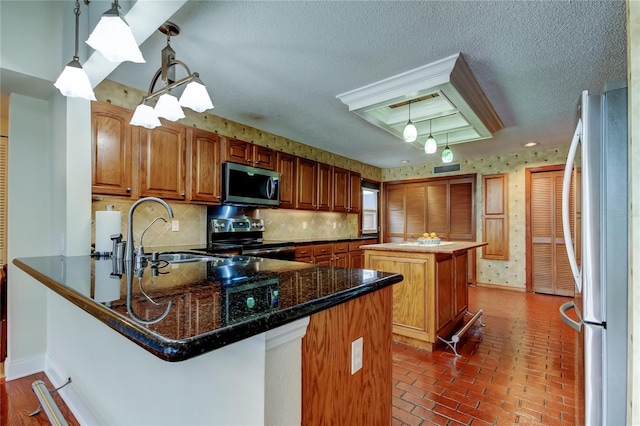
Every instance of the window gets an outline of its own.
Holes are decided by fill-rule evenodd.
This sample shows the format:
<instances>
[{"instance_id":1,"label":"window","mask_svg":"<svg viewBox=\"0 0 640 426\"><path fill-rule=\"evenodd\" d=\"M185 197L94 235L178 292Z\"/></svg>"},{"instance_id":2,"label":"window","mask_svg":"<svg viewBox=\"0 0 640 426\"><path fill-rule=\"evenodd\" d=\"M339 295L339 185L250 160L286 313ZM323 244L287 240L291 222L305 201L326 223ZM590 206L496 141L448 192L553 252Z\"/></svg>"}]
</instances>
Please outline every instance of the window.
<instances>
[{"instance_id":1,"label":"window","mask_svg":"<svg viewBox=\"0 0 640 426\"><path fill-rule=\"evenodd\" d=\"M378 203L379 191L380 190L362 187L362 194L363 205L362 214L362 234L378 233Z\"/></svg>"}]
</instances>

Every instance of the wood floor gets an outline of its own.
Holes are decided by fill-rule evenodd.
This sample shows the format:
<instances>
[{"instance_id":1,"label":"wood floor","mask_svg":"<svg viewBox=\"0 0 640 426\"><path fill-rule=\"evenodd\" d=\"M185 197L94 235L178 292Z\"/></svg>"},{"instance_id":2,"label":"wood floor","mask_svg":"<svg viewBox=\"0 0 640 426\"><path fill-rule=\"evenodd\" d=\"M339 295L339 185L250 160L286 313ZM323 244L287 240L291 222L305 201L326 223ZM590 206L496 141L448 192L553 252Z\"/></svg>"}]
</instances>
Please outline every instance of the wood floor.
<instances>
[{"instance_id":1,"label":"wood floor","mask_svg":"<svg viewBox=\"0 0 640 426\"><path fill-rule=\"evenodd\" d=\"M558 307L569 299L559 297L470 287L470 310L475 311L480 308L484 309L483 321L487 327L473 326L464 336L458 346L458 352L463 356L457 359L451 350L442 348L431 353L395 343L393 350L393 425L506 425L521 424L570 425L581 423L576 418L574 378L576 333L561 322Z\"/></svg>"},{"instance_id":2,"label":"wood floor","mask_svg":"<svg viewBox=\"0 0 640 426\"><path fill-rule=\"evenodd\" d=\"M484 309L484 327L474 326L464 336L457 347L462 358L456 358L450 349L440 348L432 353L397 344L393 348L393 394L392 425L508 425L519 424L572 425L577 423L574 402L575 333L561 322L557 309L566 298L470 287L470 310ZM30 384L39 378L52 387L43 372L35 375L5 383L4 379L0 379L0 426L49 425L45 415L27 416L39 405ZM78 425L58 395L53 396L70 425Z\"/></svg>"}]
</instances>

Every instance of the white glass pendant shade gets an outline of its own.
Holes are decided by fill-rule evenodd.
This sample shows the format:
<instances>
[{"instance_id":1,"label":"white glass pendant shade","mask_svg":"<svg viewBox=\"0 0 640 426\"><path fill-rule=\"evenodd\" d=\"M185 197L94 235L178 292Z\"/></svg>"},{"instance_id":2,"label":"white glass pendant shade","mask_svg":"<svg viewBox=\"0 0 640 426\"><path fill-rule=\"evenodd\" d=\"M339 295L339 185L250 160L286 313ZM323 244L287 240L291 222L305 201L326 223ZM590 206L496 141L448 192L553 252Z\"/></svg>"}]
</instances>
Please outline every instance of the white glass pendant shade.
<instances>
[{"instance_id":1,"label":"white glass pendant shade","mask_svg":"<svg viewBox=\"0 0 640 426\"><path fill-rule=\"evenodd\" d=\"M448 143L447 145L443 151L441 156L442 162L447 163L449 163L453 161L453 154L452 150L448 147Z\"/></svg>"},{"instance_id":2,"label":"white glass pendant shade","mask_svg":"<svg viewBox=\"0 0 640 426\"><path fill-rule=\"evenodd\" d=\"M93 101L97 100L93 91L88 77L77 58L75 58L70 62L68 63L54 84L55 87L59 89L62 95L69 97L78 97Z\"/></svg>"},{"instance_id":3,"label":"white glass pendant shade","mask_svg":"<svg viewBox=\"0 0 640 426\"><path fill-rule=\"evenodd\" d=\"M424 149L426 154L432 154L436 152L437 150L437 143L435 139L430 134L425 143Z\"/></svg>"},{"instance_id":4,"label":"white glass pendant shade","mask_svg":"<svg viewBox=\"0 0 640 426\"><path fill-rule=\"evenodd\" d=\"M146 63L139 49L138 45L128 24L122 18L119 14L112 15L113 9L104 14L86 42L90 46L101 53L106 59L112 62L118 62L130 61L136 63Z\"/></svg>"},{"instance_id":5,"label":"white glass pendant shade","mask_svg":"<svg viewBox=\"0 0 640 426\"><path fill-rule=\"evenodd\" d=\"M150 106L144 103L143 104L138 105L130 122L131 125L141 126L148 129L152 129L162 125L154 109Z\"/></svg>"},{"instance_id":6,"label":"white glass pendant shade","mask_svg":"<svg viewBox=\"0 0 640 426\"><path fill-rule=\"evenodd\" d=\"M417 138L417 130L415 126L410 120L409 120L403 131L403 138L407 143L414 142Z\"/></svg>"},{"instance_id":7,"label":"white glass pendant shade","mask_svg":"<svg viewBox=\"0 0 640 426\"><path fill-rule=\"evenodd\" d=\"M184 118L185 116L176 97L167 93L160 96L154 109L158 117L166 118L167 120L174 121Z\"/></svg>"},{"instance_id":8,"label":"white glass pendant shade","mask_svg":"<svg viewBox=\"0 0 640 426\"><path fill-rule=\"evenodd\" d=\"M205 86L200 82L195 80L189 83L188 83L179 101L180 105L191 109L199 113L214 108Z\"/></svg>"}]
</instances>

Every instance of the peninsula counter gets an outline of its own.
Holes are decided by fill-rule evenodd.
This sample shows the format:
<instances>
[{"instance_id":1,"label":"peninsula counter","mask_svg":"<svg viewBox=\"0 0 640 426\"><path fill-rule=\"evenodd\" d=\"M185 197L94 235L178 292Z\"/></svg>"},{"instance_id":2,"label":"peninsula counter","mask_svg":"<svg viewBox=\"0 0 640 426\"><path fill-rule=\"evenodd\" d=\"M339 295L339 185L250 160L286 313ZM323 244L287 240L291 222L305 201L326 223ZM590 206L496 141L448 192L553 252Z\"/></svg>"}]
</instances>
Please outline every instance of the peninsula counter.
<instances>
[{"instance_id":1,"label":"peninsula counter","mask_svg":"<svg viewBox=\"0 0 640 426\"><path fill-rule=\"evenodd\" d=\"M365 267L376 270L399 273L404 276L403 282L393 287L393 340L432 351L438 342L438 336L448 338L463 321L468 305L468 290L467 273L468 251L488 244L484 242L454 242L444 241L439 245L420 245L416 242L372 244L364 246L365 254Z\"/></svg>"},{"instance_id":2,"label":"peninsula counter","mask_svg":"<svg viewBox=\"0 0 640 426\"><path fill-rule=\"evenodd\" d=\"M322 420L348 419L353 424L381 424L391 420L391 285L403 280L400 274L360 269L341 268L243 256L219 255L216 260L184 263L160 263L122 270L109 259L55 256L14 259L14 264L47 288L47 374L55 386L70 376L73 382L60 392L81 424L128 424L153 425L198 424L317 424ZM346 375L352 341L364 336L362 370ZM362 402L366 399L380 408L375 411Z\"/></svg>"}]
</instances>

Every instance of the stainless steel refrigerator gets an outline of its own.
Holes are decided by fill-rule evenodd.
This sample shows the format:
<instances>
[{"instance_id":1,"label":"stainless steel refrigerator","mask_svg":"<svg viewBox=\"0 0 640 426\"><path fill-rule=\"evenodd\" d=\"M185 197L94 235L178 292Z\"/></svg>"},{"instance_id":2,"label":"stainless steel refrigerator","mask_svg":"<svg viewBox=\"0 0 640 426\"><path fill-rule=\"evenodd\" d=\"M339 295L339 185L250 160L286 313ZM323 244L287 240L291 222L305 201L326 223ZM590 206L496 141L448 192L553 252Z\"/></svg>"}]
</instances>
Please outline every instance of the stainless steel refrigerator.
<instances>
[{"instance_id":1,"label":"stainless steel refrigerator","mask_svg":"<svg viewBox=\"0 0 640 426\"><path fill-rule=\"evenodd\" d=\"M565 244L576 285L575 300L563 304L560 310L563 321L578 332L578 365L583 370L577 372L579 407L584 408L577 418L586 425L625 425L627 407L628 286L628 172L627 95L626 83L618 82L606 86L603 94L582 93L580 104L580 116L569 152L564 178L562 215Z\"/></svg>"}]
</instances>

